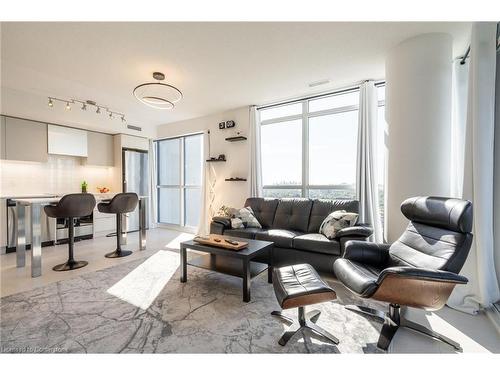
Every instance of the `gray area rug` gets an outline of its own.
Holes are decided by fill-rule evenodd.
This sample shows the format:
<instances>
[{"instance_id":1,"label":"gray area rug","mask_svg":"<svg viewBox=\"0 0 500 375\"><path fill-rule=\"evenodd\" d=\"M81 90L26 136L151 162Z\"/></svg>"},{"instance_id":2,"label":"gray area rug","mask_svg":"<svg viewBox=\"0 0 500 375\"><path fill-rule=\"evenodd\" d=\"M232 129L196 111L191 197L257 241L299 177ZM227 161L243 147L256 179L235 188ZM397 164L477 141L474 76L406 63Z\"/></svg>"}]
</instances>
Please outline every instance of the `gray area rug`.
<instances>
[{"instance_id":1,"label":"gray area rug","mask_svg":"<svg viewBox=\"0 0 500 375\"><path fill-rule=\"evenodd\" d=\"M342 304L353 303L355 298L335 282L328 280L337 291L339 300L312 306L322 312L318 324L340 339L337 346L310 332L296 334L284 348L277 343L286 325L269 313L279 309L271 284L267 284L267 276L265 272L252 280L252 299L250 303L242 302L240 279L188 266L188 282L184 284L179 281L179 254L172 251L160 251L148 259L137 260L56 283L30 291L1 298L0 352L29 352L144 353L382 353L376 346L380 325L344 309ZM290 316L296 316L296 309L285 312Z\"/></svg>"}]
</instances>

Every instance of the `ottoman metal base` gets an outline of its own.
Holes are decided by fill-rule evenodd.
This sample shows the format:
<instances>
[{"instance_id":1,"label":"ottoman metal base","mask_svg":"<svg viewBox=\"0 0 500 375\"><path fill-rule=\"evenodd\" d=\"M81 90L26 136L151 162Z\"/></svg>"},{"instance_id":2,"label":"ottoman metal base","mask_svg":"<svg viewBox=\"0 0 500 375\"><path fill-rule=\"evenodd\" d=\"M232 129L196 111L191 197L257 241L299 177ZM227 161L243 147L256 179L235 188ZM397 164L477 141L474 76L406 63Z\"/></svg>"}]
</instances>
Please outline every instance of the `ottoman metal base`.
<instances>
[{"instance_id":1,"label":"ottoman metal base","mask_svg":"<svg viewBox=\"0 0 500 375\"><path fill-rule=\"evenodd\" d=\"M322 328L315 324L319 317L321 312L318 310L313 310L307 313L305 311L305 307L298 307L298 321L284 315L283 315L281 311L273 311L271 314L280 318L286 321L290 326L283 334L279 340L279 343L281 346L285 346L292 336L306 328L310 329L317 334L327 339L335 344L339 343L338 339Z\"/></svg>"}]
</instances>

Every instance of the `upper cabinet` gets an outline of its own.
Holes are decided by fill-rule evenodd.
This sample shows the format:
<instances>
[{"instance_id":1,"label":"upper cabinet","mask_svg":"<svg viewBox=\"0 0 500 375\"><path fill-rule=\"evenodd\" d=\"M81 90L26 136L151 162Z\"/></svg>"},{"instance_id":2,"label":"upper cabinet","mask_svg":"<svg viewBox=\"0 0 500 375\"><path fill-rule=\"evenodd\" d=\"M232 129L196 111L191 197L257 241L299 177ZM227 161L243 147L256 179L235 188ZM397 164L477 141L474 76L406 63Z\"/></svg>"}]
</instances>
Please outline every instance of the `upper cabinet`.
<instances>
[{"instance_id":1,"label":"upper cabinet","mask_svg":"<svg viewBox=\"0 0 500 375\"><path fill-rule=\"evenodd\" d=\"M55 125L48 125L48 153L53 154L75 156L84 157L88 157L87 136L87 131Z\"/></svg>"},{"instance_id":2,"label":"upper cabinet","mask_svg":"<svg viewBox=\"0 0 500 375\"><path fill-rule=\"evenodd\" d=\"M112 135L102 133L92 132L88 132L88 152L87 163L88 165L107 166L114 166L114 140Z\"/></svg>"},{"instance_id":3,"label":"upper cabinet","mask_svg":"<svg viewBox=\"0 0 500 375\"><path fill-rule=\"evenodd\" d=\"M5 145L4 158L11 160L46 162L48 158L47 147L47 124L9 117L3 118L5 130Z\"/></svg>"}]
</instances>

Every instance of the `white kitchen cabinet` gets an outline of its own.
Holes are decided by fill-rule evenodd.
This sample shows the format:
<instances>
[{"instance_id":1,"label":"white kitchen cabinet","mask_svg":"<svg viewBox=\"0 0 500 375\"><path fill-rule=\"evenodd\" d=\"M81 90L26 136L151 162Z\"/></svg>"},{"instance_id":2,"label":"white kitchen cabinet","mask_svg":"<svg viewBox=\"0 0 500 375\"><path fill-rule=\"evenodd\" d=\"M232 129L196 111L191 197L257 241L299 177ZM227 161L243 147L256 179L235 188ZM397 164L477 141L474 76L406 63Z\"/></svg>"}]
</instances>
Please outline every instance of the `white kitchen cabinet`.
<instances>
[{"instance_id":1,"label":"white kitchen cabinet","mask_svg":"<svg viewBox=\"0 0 500 375\"><path fill-rule=\"evenodd\" d=\"M48 125L48 153L51 154L75 156L84 157L88 157L88 144L87 131L78 129L54 125Z\"/></svg>"},{"instance_id":2,"label":"white kitchen cabinet","mask_svg":"<svg viewBox=\"0 0 500 375\"><path fill-rule=\"evenodd\" d=\"M108 214L99 212L97 209L94 209L93 216L94 233L94 237L103 237L107 235L116 231L116 214Z\"/></svg>"}]
</instances>

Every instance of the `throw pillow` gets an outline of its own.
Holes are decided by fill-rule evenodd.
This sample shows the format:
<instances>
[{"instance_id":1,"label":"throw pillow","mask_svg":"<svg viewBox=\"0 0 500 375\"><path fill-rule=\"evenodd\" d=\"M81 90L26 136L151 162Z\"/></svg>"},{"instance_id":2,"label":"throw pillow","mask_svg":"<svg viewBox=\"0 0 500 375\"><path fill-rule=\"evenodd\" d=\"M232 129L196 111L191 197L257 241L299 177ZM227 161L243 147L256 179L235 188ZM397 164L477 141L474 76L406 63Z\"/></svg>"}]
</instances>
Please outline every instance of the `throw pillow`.
<instances>
[{"instance_id":1,"label":"throw pillow","mask_svg":"<svg viewBox=\"0 0 500 375\"><path fill-rule=\"evenodd\" d=\"M231 221L231 228L234 229L244 228L244 226L243 221L239 218L232 218Z\"/></svg>"},{"instance_id":2,"label":"throw pillow","mask_svg":"<svg viewBox=\"0 0 500 375\"><path fill-rule=\"evenodd\" d=\"M241 219L242 223L245 228L262 228L261 224L257 220L251 207L245 207L235 212L234 215L235 218Z\"/></svg>"},{"instance_id":3,"label":"throw pillow","mask_svg":"<svg viewBox=\"0 0 500 375\"><path fill-rule=\"evenodd\" d=\"M324 219L320 227L319 232L324 235L331 240L335 238L338 231L344 228L350 227L355 225L359 215L356 213L347 212L344 210L339 210L331 213Z\"/></svg>"}]
</instances>

